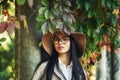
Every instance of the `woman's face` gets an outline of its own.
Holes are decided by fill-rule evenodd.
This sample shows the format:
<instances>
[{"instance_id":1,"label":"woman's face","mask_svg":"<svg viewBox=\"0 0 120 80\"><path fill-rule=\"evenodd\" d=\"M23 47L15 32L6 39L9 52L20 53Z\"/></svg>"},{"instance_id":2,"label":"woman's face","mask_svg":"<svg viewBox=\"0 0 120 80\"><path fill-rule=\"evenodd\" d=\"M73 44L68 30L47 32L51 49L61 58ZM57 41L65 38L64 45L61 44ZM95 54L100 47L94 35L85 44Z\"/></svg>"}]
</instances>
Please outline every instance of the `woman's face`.
<instances>
[{"instance_id":1,"label":"woman's face","mask_svg":"<svg viewBox=\"0 0 120 80\"><path fill-rule=\"evenodd\" d=\"M60 34L57 34L53 40L54 46L56 51L60 54L68 53L70 50L70 37L69 39L68 35L62 33L58 33Z\"/></svg>"}]
</instances>

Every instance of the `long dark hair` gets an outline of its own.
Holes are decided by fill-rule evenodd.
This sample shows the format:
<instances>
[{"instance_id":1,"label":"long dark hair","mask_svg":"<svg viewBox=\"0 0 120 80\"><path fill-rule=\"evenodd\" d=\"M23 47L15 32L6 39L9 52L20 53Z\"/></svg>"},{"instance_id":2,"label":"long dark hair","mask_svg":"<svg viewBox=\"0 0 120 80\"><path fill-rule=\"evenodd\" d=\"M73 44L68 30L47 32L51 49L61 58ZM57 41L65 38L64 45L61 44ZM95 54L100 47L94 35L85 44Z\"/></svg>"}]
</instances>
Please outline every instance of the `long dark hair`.
<instances>
[{"instance_id":1,"label":"long dark hair","mask_svg":"<svg viewBox=\"0 0 120 80\"><path fill-rule=\"evenodd\" d=\"M46 80L52 80L52 76L54 71L54 68L55 64L58 64L58 55L54 47L54 44L52 47L52 54L50 58L49 57L49 61L46 67Z\"/></svg>"},{"instance_id":2,"label":"long dark hair","mask_svg":"<svg viewBox=\"0 0 120 80\"><path fill-rule=\"evenodd\" d=\"M73 63L73 76L75 79L76 80L86 80L85 74L83 70L80 62L78 56L77 58L78 49L76 44L73 38L71 36L71 47L72 45L71 50L71 55Z\"/></svg>"},{"instance_id":3,"label":"long dark hair","mask_svg":"<svg viewBox=\"0 0 120 80\"><path fill-rule=\"evenodd\" d=\"M77 56L78 51L76 47L77 47L75 43L75 42L71 36L70 35L71 39L70 38L71 45L71 49L70 47L71 53L71 57L73 64L72 74L73 76L72 77L76 80L86 80L84 72L81 65ZM53 76L54 68L55 64L58 65L58 55L53 45L53 51L51 57L50 56L49 61L46 67L45 74L46 72L46 80L52 80L52 74Z\"/></svg>"}]
</instances>

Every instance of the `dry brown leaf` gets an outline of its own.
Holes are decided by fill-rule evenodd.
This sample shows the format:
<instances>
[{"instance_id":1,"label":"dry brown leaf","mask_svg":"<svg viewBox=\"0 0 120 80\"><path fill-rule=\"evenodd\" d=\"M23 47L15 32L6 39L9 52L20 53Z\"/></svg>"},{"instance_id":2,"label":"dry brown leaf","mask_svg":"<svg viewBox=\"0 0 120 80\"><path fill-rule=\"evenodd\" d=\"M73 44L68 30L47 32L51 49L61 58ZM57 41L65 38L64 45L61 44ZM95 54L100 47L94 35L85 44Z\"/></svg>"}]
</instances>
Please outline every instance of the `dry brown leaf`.
<instances>
[{"instance_id":1,"label":"dry brown leaf","mask_svg":"<svg viewBox=\"0 0 120 80\"><path fill-rule=\"evenodd\" d=\"M33 0L27 0L28 2L29 7L32 8L33 4Z\"/></svg>"}]
</instances>

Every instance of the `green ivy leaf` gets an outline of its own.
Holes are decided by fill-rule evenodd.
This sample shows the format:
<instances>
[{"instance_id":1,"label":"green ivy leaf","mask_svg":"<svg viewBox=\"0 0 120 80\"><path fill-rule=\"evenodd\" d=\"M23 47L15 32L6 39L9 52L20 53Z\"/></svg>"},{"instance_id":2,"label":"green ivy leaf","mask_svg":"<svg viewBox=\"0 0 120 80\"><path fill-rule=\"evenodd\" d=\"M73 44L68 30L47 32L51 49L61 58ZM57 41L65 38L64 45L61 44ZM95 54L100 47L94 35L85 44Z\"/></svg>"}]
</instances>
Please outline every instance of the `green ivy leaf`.
<instances>
[{"instance_id":1,"label":"green ivy leaf","mask_svg":"<svg viewBox=\"0 0 120 80\"><path fill-rule=\"evenodd\" d=\"M109 0L108 2L107 0L107 5L110 10L112 5L112 4L111 0Z\"/></svg>"},{"instance_id":2,"label":"green ivy leaf","mask_svg":"<svg viewBox=\"0 0 120 80\"><path fill-rule=\"evenodd\" d=\"M106 2L106 0L102 0L102 5L105 6Z\"/></svg>"},{"instance_id":3,"label":"green ivy leaf","mask_svg":"<svg viewBox=\"0 0 120 80\"><path fill-rule=\"evenodd\" d=\"M90 9L88 12L88 18L91 18L93 14L93 13Z\"/></svg>"},{"instance_id":4,"label":"green ivy leaf","mask_svg":"<svg viewBox=\"0 0 120 80\"><path fill-rule=\"evenodd\" d=\"M55 24L54 20L53 22L52 20L49 24L49 31L52 33L54 33L55 29L56 29Z\"/></svg>"},{"instance_id":5,"label":"green ivy leaf","mask_svg":"<svg viewBox=\"0 0 120 80\"><path fill-rule=\"evenodd\" d=\"M110 18L111 18L112 14L111 16L112 13L108 11L109 12L106 12L107 17Z\"/></svg>"},{"instance_id":6,"label":"green ivy leaf","mask_svg":"<svg viewBox=\"0 0 120 80\"><path fill-rule=\"evenodd\" d=\"M49 1L47 0L42 0L41 3L45 6L49 6Z\"/></svg>"},{"instance_id":7,"label":"green ivy leaf","mask_svg":"<svg viewBox=\"0 0 120 80\"><path fill-rule=\"evenodd\" d=\"M83 6L84 2L83 0L76 0L77 8L79 9Z\"/></svg>"},{"instance_id":8,"label":"green ivy leaf","mask_svg":"<svg viewBox=\"0 0 120 80\"><path fill-rule=\"evenodd\" d=\"M107 27L106 25L102 27L100 31L100 34L104 35L104 34L108 35L108 27L107 29L108 25Z\"/></svg>"},{"instance_id":9,"label":"green ivy leaf","mask_svg":"<svg viewBox=\"0 0 120 80\"><path fill-rule=\"evenodd\" d=\"M49 12L47 9L45 12L45 18L48 19L49 17L48 18Z\"/></svg>"},{"instance_id":10,"label":"green ivy leaf","mask_svg":"<svg viewBox=\"0 0 120 80\"><path fill-rule=\"evenodd\" d=\"M52 8L51 10L54 15L59 15L59 10L55 8Z\"/></svg>"},{"instance_id":11,"label":"green ivy leaf","mask_svg":"<svg viewBox=\"0 0 120 80\"><path fill-rule=\"evenodd\" d=\"M50 10L46 10L45 12L45 16L46 20L48 19L52 19L50 20L54 19L54 16Z\"/></svg>"},{"instance_id":12,"label":"green ivy leaf","mask_svg":"<svg viewBox=\"0 0 120 80\"><path fill-rule=\"evenodd\" d=\"M0 42L4 42L6 39L7 38L2 38L1 37Z\"/></svg>"},{"instance_id":13,"label":"green ivy leaf","mask_svg":"<svg viewBox=\"0 0 120 80\"><path fill-rule=\"evenodd\" d=\"M92 34L94 35L92 35L95 40L96 42L97 40L96 41L98 34L97 36L96 32L93 31Z\"/></svg>"},{"instance_id":14,"label":"green ivy leaf","mask_svg":"<svg viewBox=\"0 0 120 80\"><path fill-rule=\"evenodd\" d=\"M27 0L16 0L18 5L24 5L26 1Z\"/></svg>"},{"instance_id":15,"label":"green ivy leaf","mask_svg":"<svg viewBox=\"0 0 120 80\"><path fill-rule=\"evenodd\" d=\"M97 25L100 26L102 24L103 18L98 18L97 21Z\"/></svg>"},{"instance_id":16,"label":"green ivy leaf","mask_svg":"<svg viewBox=\"0 0 120 80\"><path fill-rule=\"evenodd\" d=\"M63 13L63 6L61 5L59 5L59 9L60 13Z\"/></svg>"},{"instance_id":17,"label":"green ivy leaf","mask_svg":"<svg viewBox=\"0 0 120 80\"><path fill-rule=\"evenodd\" d=\"M66 0L64 1L67 6L71 6L71 5L70 1Z\"/></svg>"},{"instance_id":18,"label":"green ivy leaf","mask_svg":"<svg viewBox=\"0 0 120 80\"><path fill-rule=\"evenodd\" d=\"M87 35L90 37L92 35L92 31L89 29L88 28Z\"/></svg>"},{"instance_id":19,"label":"green ivy leaf","mask_svg":"<svg viewBox=\"0 0 120 80\"><path fill-rule=\"evenodd\" d=\"M41 7L39 10L39 14L44 14L47 9L47 7Z\"/></svg>"},{"instance_id":20,"label":"green ivy leaf","mask_svg":"<svg viewBox=\"0 0 120 80\"><path fill-rule=\"evenodd\" d=\"M48 28L48 22L44 22L44 23L41 28L41 29L44 35L45 34L46 34L48 30L49 26Z\"/></svg>"},{"instance_id":21,"label":"green ivy leaf","mask_svg":"<svg viewBox=\"0 0 120 80\"><path fill-rule=\"evenodd\" d=\"M85 2L85 8L87 12L91 6L91 3L89 2Z\"/></svg>"},{"instance_id":22,"label":"green ivy leaf","mask_svg":"<svg viewBox=\"0 0 120 80\"><path fill-rule=\"evenodd\" d=\"M115 41L115 45L116 47L120 47L120 39L116 39Z\"/></svg>"},{"instance_id":23,"label":"green ivy leaf","mask_svg":"<svg viewBox=\"0 0 120 80\"><path fill-rule=\"evenodd\" d=\"M73 26L68 26L64 25L63 30L65 33L69 34L73 31L75 30L71 27Z\"/></svg>"},{"instance_id":24,"label":"green ivy leaf","mask_svg":"<svg viewBox=\"0 0 120 80\"><path fill-rule=\"evenodd\" d=\"M38 15L36 18L37 21L40 22L44 22L45 21L45 17L42 15Z\"/></svg>"},{"instance_id":25,"label":"green ivy leaf","mask_svg":"<svg viewBox=\"0 0 120 80\"><path fill-rule=\"evenodd\" d=\"M115 22L117 22L116 17L112 17L111 20L112 18L112 25L115 26L116 26L117 23Z\"/></svg>"},{"instance_id":26,"label":"green ivy leaf","mask_svg":"<svg viewBox=\"0 0 120 80\"><path fill-rule=\"evenodd\" d=\"M56 3L54 6L55 10L56 9L59 7L59 3Z\"/></svg>"},{"instance_id":27,"label":"green ivy leaf","mask_svg":"<svg viewBox=\"0 0 120 80\"><path fill-rule=\"evenodd\" d=\"M85 32L84 31L82 24L79 26L79 31L81 32Z\"/></svg>"},{"instance_id":28,"label":"green ivy leaf","mask_svg":"<svg viewBox=\"0 0 120 80\"><path fill-rule=\"evenodd\" d=\"M68 24L69 25L71 25L73 21L72 17L74 16L71 14L64 14L63 17L64 22Z\"/></svg>"},{"instance_id":29,"label":"green ivy leaf","mask_svg":"<svg viewBox=\"0 0 120 80\"><path fill-rule=\"evenodd\" d=\"M77 7L79 10L81 8L81 4L78 4Z\"/></svg>"}]
</instances>

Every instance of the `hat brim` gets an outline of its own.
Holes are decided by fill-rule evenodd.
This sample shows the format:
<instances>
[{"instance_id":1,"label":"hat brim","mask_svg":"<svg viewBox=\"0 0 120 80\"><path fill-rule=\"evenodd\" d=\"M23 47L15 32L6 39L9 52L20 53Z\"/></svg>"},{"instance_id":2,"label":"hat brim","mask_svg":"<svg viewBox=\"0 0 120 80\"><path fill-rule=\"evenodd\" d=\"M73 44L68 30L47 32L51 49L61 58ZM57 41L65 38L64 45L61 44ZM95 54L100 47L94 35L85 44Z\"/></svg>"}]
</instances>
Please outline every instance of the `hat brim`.
<instances>
[{"instance_id":1,"label":"hat brim","mask_svg":"<svg viewBox=\"0 0 120 80\"><path fill-rule=\"evenodd\" d=\"M76 32L77 33L72 33L71 35L73 38L76 44L76 45L78 52L77 56L80 57L82 56L85 48L86 40L86 36L83 34Z\"/></svg>"},{"instance_id":2,"label":"hat brim","mask_svg":"<svg viewBox=\"0 0 120 80\"><path fill-rule=\"evenodd\" d=\"M86 40L86 36L85 35L78 32L74 32L76 33L72 33L70 34L71 36L74 40L77 46L78 50L78 55L76 56L81 57L82 56L85 48ZM52 51L53 41L52 40L56 33L55 31L55 34L53 34L49 32L47 34L43 35L42 40L42 44L44 48L49 55L51 55ZM59 30L59 32L60 32L60 31Z\"/></svg>"}]
</instances>

